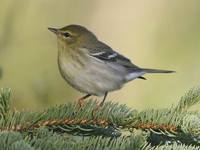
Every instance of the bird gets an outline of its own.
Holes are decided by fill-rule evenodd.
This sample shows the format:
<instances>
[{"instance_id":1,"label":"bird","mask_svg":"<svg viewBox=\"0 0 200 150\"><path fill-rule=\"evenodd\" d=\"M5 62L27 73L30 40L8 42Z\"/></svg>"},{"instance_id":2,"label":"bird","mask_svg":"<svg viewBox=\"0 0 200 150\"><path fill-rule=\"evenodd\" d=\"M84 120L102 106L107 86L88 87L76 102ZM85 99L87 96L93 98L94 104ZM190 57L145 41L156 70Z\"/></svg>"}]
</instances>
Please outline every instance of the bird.
<instances>
[{"instance_id":1,"label":"bird","mask_svg":"<svg viewBox=\"0 0 200 150\"><path fill-rule=\"evenodd\" d=\"M98 39L96 35L85 27L80 25L73 24L60 28L47 28L57 36L58 54L58 67L61 74L67 83L77 90L85 94L83 97L79 98L78 102L81 107L85 99L93 95L96 96L103 96L103 100L101 102L99 106L103 106L104 103L109 92L121 89L125 84L135 79L147 79L143 75L150 73L171 73L176 72L171 70L151 69L143 68L133 64L131 60L118 52L114 50L109 46L103 42Z\"/></svg>"}]
</instances>

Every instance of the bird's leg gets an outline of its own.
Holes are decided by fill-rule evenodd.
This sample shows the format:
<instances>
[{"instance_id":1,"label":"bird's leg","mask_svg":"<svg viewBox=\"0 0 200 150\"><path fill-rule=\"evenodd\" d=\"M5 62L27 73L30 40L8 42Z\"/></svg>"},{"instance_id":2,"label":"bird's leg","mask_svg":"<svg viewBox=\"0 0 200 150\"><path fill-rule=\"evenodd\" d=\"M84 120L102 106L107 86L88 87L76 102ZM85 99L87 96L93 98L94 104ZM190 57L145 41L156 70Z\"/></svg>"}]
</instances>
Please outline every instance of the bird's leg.
<instances>
[{"instance_id":1,"label":"bird's leg","mask_svg":"<svg viewBox=\"0 0 200 150\"><path fill-rule=\"evenodd\" d=\"M108 92L106 92L102 101L100 104L97 104L96 108L93 109L92 113L93 119L95 115L95 113L100 109L98 108L102 107L105 101L108 94Z\"/></svg>"},{"instance_id":2,"label":"bird's leg","mask_svg":"<svg viewBox=\"0 0 200 150\"><path fill-rule=\"evenodd\" d=\"M84 104L84 100L92 95L88 94L78 99L78 103L80 107L81 108L82 108Z\"/></svg>"},{"instance_id":3,"label":"bird's leg","mask_svg":"<svg viewBox=\"0 0 200 150\"><path fill-rule=\"evenodd\" d=\"M106 92L102 101L99 106L102 107L105 101L108 94L108 92Z\"/></svg>"}]
</instances>

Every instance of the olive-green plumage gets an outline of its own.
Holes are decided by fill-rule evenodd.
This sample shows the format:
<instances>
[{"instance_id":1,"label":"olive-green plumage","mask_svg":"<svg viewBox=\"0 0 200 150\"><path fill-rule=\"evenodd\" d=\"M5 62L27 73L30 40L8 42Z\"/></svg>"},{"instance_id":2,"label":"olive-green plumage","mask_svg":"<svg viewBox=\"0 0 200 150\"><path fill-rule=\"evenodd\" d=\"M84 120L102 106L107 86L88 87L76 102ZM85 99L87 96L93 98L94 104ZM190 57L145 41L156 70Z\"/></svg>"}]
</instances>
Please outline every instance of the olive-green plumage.
<instances>
[{"instance_id":1,"label":"olive-green plumage","mask_svg":"<svg viewBox=\"0 0 200 150\"><path fill-rule=\"evenodd\" d=\"M116 52L110 47L104 43L98 40L96 36L92 32L88 30L84 27L79 25L70 25L60 29L50 28L48 29L53 32L57 35L58 49L58 64L61 74L66 81L72 86L76 89L80 91L89 95L96 95L98 96L107 95L107 91L108 92L120 89L124 84L128 82L137 78L145 79L143 75L147 73L171 73L174 71L151 69L144 69L139 67L135 65L127 58L120 54Z\"/></svg>"}]
</instances>

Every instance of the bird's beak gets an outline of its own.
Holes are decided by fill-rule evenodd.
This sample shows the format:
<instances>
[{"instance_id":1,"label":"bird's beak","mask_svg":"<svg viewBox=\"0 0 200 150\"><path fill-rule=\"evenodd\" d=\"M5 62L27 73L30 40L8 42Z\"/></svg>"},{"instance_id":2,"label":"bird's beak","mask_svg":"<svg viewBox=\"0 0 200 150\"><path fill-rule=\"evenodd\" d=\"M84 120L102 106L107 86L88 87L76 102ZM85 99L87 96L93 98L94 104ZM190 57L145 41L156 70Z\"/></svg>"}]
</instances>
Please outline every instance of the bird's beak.
<instances>
[{"instance_id":1,"label":"bird's beak","mask_svg":"<svg viewBox=\"0 0 200 150\"><path fill-rule=\"evenodd\" d=\"M49 28L47 29L56 34L58 33L58 29L54 28Z\"/></svg>"}]
</instances>

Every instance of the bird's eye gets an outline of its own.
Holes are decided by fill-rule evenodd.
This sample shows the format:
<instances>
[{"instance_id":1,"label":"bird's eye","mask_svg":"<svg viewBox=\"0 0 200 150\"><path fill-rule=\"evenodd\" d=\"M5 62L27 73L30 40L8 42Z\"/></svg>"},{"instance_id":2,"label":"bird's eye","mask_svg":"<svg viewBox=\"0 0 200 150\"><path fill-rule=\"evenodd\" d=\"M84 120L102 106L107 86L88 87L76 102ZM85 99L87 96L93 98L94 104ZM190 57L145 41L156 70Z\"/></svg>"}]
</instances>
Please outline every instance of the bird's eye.
<instances>
[{"instance_id":1,"label":"bird's eye","mask_svg":"<svg viewBox=\"0 0 200 150\"><path fill-rule=\"evenodd\" d=\"M71 35L67 32L66 32L62 34L66 37L69 37Z\"/></svg>"}]
</instances>

